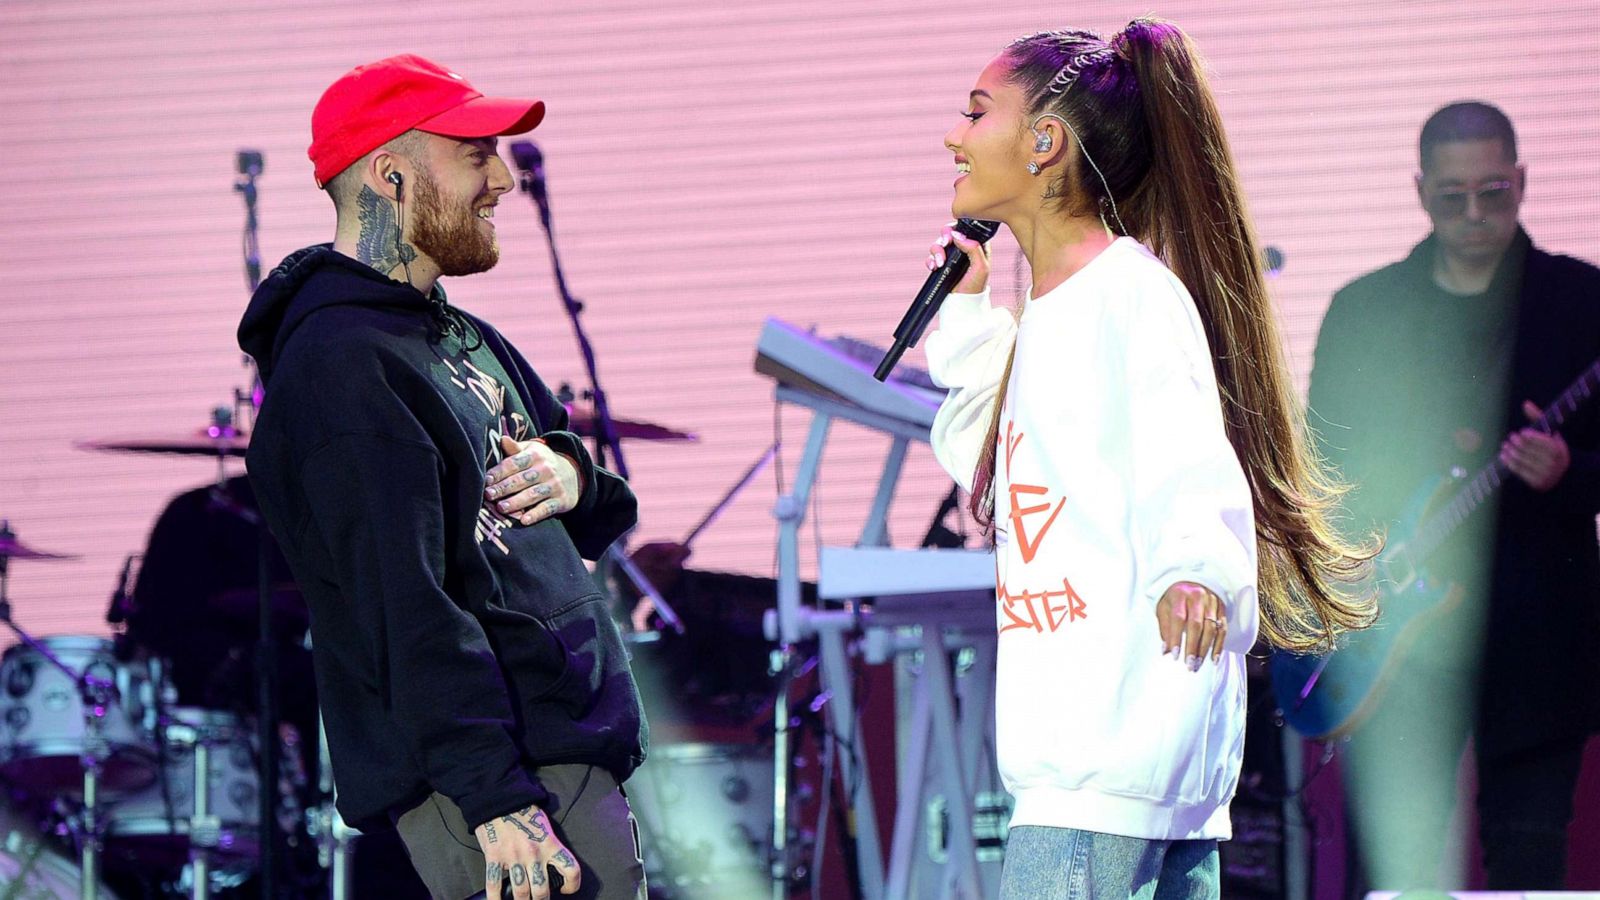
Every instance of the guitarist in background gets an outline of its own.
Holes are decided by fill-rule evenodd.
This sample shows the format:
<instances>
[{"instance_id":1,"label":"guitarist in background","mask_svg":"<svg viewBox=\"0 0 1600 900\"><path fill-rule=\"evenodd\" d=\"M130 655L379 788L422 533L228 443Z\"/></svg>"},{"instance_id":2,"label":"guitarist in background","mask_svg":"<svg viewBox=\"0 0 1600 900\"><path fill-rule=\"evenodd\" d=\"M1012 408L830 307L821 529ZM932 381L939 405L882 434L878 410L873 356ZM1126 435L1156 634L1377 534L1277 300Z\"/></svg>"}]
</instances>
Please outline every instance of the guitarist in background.
<instances>
[{"instance_id":1,"label":"guitarist in background","mask_svg":"<svg viewBox=\"0 0 1600 900\"><path fill-rule=\"evenodd\" d=\"M1600 420L1592 403L1568 418L1559 435L1529 426L1600 354L1600 268L1535 248L1517 220L1526 182L1512 124L1499 108L1463 101L1437 110L1422 127L1417 192L1433 230L1405 259L1357 279L1336 294L1319 333L1310 390L1311 421L1328 456L1356 489L1347 500L1355 528L1385 526L1391 545L1407 540L1402 523L1432 479L1500 461L1510 473L1503 488L1434 556L1428 574L1461 587L1461 600L1421 630L1377 708L1355 732L1345 756L1347 810L1370 888L1461 887L1437 882L1464 740L1471 731L1477 758L1479 835L1490 889L1562 889L1565 871L1565 840L1584 743L1600 719L1600 560L1595 519L1600 506Z\"/></svg>"}]
</instances>

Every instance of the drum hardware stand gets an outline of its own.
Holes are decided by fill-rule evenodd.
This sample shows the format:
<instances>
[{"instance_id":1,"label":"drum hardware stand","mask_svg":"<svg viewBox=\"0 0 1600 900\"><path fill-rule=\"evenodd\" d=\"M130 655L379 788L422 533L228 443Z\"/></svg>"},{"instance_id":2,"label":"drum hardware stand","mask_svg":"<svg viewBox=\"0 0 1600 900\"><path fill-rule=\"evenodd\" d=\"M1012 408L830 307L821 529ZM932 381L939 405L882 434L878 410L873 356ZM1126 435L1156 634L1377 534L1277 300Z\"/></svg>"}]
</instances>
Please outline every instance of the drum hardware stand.
<instances>
[{"instance_id":1,"label":"drum hardware stand","mask_svg":"<svg viewBox=\"0 0 1600 900\"><path fill-rule=\"evenodd\" d=\"M80 833L75 835L81 839L80 856L81 878L80 897L84 900L96 900L100 849L99 823L97 818L98 796L98 760L85 756L86 763L83 786L84 797L81 823L77 829Z\"/></svg>"},{"instance_id":2,"label":"drum hardware stand","mask_svg":"<svg viewBox=\"0 0 1600 900\"><path fill-rule=\"evenodd\" d=\"M221 819L211 812L210 745L226 736L213 732L204 725L196 727L185 725L171 730L171 742L190 747L194 782L193 804L189 824L189 860L191 871L191 896L197 900L209 900L212 880L211 852L221 841Z\"/></svg>"},{"instance_id":3,"label":"drum hardware stand","mask_svg":"<svg viewBox=\"0 0 1600 900\"><path fill-rule=\"evenodd\" d=\"M336 809L336 785L333 778L330 753L325 729L319 716L318 788L322 798L321 802L307 810L307 831L317 843L319 866L329 872L329 900L347 900L354 897L352 859L356 841L362 833L346 824Z\"/></svg>"}]
</instances>

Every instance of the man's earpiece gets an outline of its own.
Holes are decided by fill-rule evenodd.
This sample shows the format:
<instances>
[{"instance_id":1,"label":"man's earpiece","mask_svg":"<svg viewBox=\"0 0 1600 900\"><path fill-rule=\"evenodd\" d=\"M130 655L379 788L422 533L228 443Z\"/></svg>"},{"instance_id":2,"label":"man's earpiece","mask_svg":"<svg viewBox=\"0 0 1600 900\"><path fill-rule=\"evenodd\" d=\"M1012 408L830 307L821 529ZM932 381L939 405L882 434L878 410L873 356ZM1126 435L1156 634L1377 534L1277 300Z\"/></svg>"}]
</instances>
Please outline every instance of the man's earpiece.
<instances>
[{"instance_id":1,"label":"man's earpiece","mask_svg":"<svg viewBox=\"0 0 1600 900\"><path fill-rule=\"evenodd\" d=\"M404 215L404 178L401 172L391 170L384 179L396 187L395 198L398 207L395 234L395 249L397 257L404 267L408 284L412 282L409 264L412 249L403 243Z\"/></svg>"}]
</instances>

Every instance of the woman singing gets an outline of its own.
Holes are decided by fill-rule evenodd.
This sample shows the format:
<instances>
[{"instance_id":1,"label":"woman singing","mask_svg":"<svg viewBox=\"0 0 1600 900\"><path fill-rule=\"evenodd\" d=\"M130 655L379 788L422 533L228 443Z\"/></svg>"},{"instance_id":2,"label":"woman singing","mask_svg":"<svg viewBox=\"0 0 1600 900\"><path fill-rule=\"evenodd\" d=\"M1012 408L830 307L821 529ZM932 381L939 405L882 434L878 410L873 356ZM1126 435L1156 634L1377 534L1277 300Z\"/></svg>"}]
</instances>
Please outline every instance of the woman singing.
<instances>
[{"instance_id":1,"label":"woman singing","mask_svg":"<svg viewBox=\"0 0 1600 900\"><path fill-rule=\"evenodd\" d=\"M1245 655L1261 632L1275 646L1298 650L1327 646L1338 633L1371 623L1374 601L1356 590L1377 547L1345 543L1329 522L1341 489L1308 448L1274 323L1256 243L1216 105L1191 41L1172 23L1140 18L1108 41L1082 31L1037 33L1014 42L981 72L961 123L944 138L958 169L953 205L956 216L1003 221L1018 241L1033 275L1020 315L988 305L985 249L948 229L932 249L930 266L940 265L950 241L974 260L926 347L935 378L950 390L933 427L933 448L942 465L970 492L973 514L993 529L997 561L997 733L1000 770L1015 801L1001 898L1209 898L1219 896L1217 841L1231 835L1228 808L1239 777L1245 724Z\"/></svg>"}]
</instances>

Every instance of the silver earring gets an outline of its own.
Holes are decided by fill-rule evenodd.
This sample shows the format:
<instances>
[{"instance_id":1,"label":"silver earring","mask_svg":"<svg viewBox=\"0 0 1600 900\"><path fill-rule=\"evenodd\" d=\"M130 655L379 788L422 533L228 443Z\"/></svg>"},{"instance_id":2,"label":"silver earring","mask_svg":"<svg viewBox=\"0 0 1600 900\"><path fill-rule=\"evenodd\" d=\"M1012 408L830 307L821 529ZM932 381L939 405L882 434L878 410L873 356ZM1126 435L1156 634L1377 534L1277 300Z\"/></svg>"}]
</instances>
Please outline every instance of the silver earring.
<instances>
[{"instance_id":1,"label":"silver earring","mask_svg":"<svg viewBox=\"0 0 1600 900\"><path fill-rule=\"evenodd\" d=\"M1036 132L1036 141L1035 148L1036 152L1045 152L1050 150L1053 145L1053 137L1047 132Z\"/></svg>"},{"instance_id":2,"label":"silver earring","mask_svg":"<svg viewBox=\"0 0 1600 900\"><path fill-rule=\"evenodd\" d=\"M1027 165L1026 168L1029 173L1035 176L1039 174L1041 170L1037 162L1030 161Z\"/></svg>"}]
</instances>

